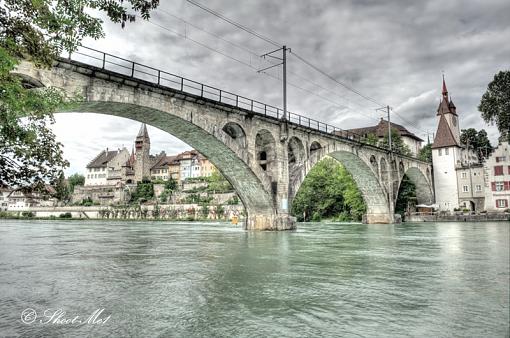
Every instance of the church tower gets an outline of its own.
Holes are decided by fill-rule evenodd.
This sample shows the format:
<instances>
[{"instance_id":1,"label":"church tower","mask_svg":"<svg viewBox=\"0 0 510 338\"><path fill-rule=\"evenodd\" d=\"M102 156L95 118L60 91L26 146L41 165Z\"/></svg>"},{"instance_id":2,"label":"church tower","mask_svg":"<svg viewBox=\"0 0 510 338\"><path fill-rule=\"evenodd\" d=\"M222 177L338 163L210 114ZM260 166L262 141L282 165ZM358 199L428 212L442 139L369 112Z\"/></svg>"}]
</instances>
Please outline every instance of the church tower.
<instances>
[{"instance_id":1,"label":"church tower","mask_svg":"<svg viewBox=\"0 0 510 338\"><path fill-rule=\"evenodd\" d=\"M436 203L439 207L439 210L449 211L453 211L454 208L458 208L459 198L457 180L456 166L462 159L462 150L460 140L460 130L456 108L450 97L450 100L443 75L442 96L441 101L437 110L438 126L432 146L432 154L434 174L434 180Z\"/></svg>"},{"instance_id":2,"label":"church tower","mask_svg":"<svg viewBox=\"0 0 510 338\"><path fill-rule=\"evenodd\" d=\"M148 133L147 128L145 123L143 123L135 140L135 153L134 155L135 159L134 163L135 181L138 182L142 181L143 178L150 178L150 139Z\"/></svg>"}]
</instances>

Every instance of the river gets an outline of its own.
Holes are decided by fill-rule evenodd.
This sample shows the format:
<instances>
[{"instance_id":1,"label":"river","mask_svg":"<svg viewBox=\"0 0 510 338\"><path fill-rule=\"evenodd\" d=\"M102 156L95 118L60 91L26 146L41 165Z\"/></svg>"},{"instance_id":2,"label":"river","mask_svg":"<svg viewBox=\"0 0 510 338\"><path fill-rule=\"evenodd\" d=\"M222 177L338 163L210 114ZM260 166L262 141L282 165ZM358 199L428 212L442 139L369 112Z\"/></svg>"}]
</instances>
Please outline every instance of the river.
<instances>
[{"instance_id":1,"label":"river","mask_svg":"<svg viewBox=\"0 0 510 338\"><path fill-rule=\"evenodd\" d=\"M503 337L509 336L509 224L505 222L479 223L432 223L385 225L338 224L299 224L295 232L246 232L230 224L177 223L161 222L44 221L0 220L0 336L185 337Z\"/></svg>"}]
</instances>

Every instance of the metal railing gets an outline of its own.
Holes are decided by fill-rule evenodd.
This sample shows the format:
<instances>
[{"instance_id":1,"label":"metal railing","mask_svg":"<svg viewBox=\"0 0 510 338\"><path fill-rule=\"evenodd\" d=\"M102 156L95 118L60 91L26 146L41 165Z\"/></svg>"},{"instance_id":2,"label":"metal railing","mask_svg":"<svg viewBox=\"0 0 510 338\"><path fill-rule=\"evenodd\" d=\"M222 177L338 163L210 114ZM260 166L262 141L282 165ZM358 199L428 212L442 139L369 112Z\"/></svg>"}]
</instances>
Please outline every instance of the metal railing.
<instances>
[{"instance_id":1,"label":"metal railing","mask_svg":"<svg viewBox=\"0 0 510 338\"><path fill-rule=\"evenodd\" d=\"M264 116L280 120L283 118L283 110L277 107L198 82L164 71L97 50L82 45L78 50L71 54L68 59L122 75L135 79L146 81L159 86L172 89L223 104L249 111L255 114ZM367 138L354 132L345 130L323 122L290 112L287 112L287 121L292 124L324 133L346 140L356 143L380 149L384 151L390 151L387 147L377 146L367 142ZM403 155L406 157L415 158Z\"/></svg>"}]
</instances>

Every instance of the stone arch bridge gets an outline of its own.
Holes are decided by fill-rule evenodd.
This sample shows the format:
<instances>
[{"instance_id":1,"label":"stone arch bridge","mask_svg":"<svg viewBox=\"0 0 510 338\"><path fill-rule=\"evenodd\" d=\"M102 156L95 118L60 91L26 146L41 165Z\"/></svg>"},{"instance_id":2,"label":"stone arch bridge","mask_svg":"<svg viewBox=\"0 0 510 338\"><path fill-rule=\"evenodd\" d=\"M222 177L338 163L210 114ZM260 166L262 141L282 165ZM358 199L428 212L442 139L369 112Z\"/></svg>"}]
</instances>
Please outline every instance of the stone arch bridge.
<instances>
[{"instance_id":1,"label":"stone arch bridge","mask_svg":"<svg viewBox=\"0 0 510 338\"><path fill-rule=\"evenodd\" d=\"M27 87L55 87L63 89L70 95L79 95L83 97L83 101L65 112L89 112L119 116L146 123L165 131L189 144L207 157L235 188L247 211L246 230L280 230L295 228L290 212L292 201L308 172L324 157L329 156L341 162L352 175L358 186L367 205L367 212L363 220L368 223L392 223L394 219L394 207L400 183L405 173L416 184L418 203L433 203L431 165L413 158L394 154L386 150L365 143L356 135L345 133L335 134L339 129L321 122L290 113L283 122L281 109L102 52L83 47L69 58L59 58L50 69L39 69L25 60L15 70L22 78Z\"/></svg>"}]
</instances>

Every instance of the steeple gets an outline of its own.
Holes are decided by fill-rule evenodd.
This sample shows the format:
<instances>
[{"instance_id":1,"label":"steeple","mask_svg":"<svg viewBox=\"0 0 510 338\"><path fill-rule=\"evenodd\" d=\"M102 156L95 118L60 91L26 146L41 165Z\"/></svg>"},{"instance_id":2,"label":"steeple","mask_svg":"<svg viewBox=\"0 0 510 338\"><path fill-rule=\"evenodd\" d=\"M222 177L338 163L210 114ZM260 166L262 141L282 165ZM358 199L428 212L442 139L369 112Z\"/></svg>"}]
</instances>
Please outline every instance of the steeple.
<instances>
[{"instance_id":1,"label":"steeple","mask_svg":"<svg viewBox=\"0 0 510 338\"><path fill-rule=\"evenodd\" d=\"M137 136L137 139L149 139L149 137L146 125L145 123L142 123L142 125Z\"/></svg>"},{"instance_id":2,"label":"steeple","mask_svg":"<svg viewBox=\"0 0 510 338\"><path fill-rule=\"evenodd\" d=\"M442 91L443 99L449 100L448 99L448 92L445 81L444 74L443 74Z\"/></svg>"}]
</instances>

